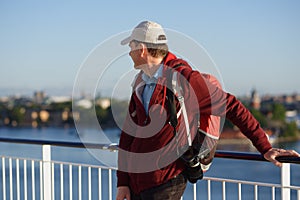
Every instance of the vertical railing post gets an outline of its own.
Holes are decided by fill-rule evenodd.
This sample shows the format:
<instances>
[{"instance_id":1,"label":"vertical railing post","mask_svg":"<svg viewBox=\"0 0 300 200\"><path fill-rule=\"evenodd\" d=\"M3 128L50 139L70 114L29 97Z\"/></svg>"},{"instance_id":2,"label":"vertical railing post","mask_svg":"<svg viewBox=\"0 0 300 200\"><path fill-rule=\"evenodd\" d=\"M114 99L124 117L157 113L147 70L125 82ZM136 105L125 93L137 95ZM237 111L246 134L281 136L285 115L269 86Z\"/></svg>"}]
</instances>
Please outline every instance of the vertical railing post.
<instances>
[{"instance_id":1,"label":"vertical railing post","mask_svg":"<svg viewBox=\"0 0 300 200\"><path fill-rule=\"evenodd\" d=\"M51 175L51 146L49 145L44 145L42 146L43 162L43 194L44 200L52 200L52 185L51 180L52 182Z\"/></svg>"},{"instance_id":2,"label":"vertical railing post","mask_svg":"<svg viewBox=\"0 0 300 200\"><path fill-rule=\"evenodd\" d=\"M109 186L109 200L112 200L112 170L110 169L108 170L109 184L108 182Z\"/></svg>"},{"instance_id":3,"label":"vertical railing post","mask_svg":"<svg viewBox=\"0 0 300 200\"><path fill-rule=\"evenodd\" d=\"M284 200L290 200L290 188L286 188L290 186L290 163L284 163L282 164L281 173L281 184L282 188L281 191L281 199Z\"/></svg>"}]
</instances>

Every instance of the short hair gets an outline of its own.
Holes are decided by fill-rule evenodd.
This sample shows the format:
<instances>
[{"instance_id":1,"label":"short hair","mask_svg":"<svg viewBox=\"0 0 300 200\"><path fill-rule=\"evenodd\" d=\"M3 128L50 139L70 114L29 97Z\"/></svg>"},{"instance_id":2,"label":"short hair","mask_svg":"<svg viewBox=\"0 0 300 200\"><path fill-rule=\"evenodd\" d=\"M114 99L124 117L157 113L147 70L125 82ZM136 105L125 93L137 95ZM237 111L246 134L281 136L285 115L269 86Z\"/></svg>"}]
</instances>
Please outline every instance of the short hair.
<instances>
[{"instance_id":1,"label":"short hair","mask_svg":"<svg viewBox=\"0 0 300 200\"><path fill-rule=\"evenodd\" d=\"M136 40L131 41L137 43L144 43L147 48L147 49L151 56L156 58L161 57L165 57L168 53L169 52L168 45L166 44L157 44L141 42Z\"/></svg>"}]
</instances>

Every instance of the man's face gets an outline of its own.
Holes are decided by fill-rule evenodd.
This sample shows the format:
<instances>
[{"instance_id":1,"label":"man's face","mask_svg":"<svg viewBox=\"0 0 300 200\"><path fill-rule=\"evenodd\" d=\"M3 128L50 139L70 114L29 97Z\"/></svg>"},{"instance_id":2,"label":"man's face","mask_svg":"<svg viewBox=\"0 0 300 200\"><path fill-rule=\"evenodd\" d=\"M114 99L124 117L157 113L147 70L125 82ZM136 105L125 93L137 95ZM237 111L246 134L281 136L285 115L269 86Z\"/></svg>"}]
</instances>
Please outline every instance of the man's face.
<instances>
[{"instance_id":1,"label":"man's face","mask_svg":"<svg viewBox=\"0 0 300 200\"><path fill-rule=\"evenodd\" d=\"M134 64L134 68L137 69L141 69L142 65L146 63L143 62L143 60L141 56L141 45L139 43L132 41L129 44L130 49L131 49L129 53L129 54L132 59Z\"/></svg>"}]
</instances>

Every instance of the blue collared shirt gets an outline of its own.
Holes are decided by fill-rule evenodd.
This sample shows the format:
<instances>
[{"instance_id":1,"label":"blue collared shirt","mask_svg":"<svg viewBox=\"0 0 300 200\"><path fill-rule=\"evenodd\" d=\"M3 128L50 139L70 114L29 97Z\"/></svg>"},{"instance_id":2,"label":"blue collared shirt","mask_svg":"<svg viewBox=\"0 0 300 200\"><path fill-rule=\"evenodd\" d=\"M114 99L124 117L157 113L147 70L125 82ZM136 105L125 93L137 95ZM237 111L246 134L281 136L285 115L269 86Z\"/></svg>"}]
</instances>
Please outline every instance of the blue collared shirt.
<instances>
[{"instance_id":1,"label":"blue collared shirt","mask_svg":"<svg viewBox=\"0 0 300 200\"><path fill-rule=\"evenodd\" d=\"M142 74L142 78L146 85L145 85L142 96L143 100L143 104L147 115L148 115L150 99L151 99L153 93L158 80L158 78L162 77L163 65L160 65L160 66L153 76L154 77L150 77L144 73Z\"/></svg>"}]
</instances>

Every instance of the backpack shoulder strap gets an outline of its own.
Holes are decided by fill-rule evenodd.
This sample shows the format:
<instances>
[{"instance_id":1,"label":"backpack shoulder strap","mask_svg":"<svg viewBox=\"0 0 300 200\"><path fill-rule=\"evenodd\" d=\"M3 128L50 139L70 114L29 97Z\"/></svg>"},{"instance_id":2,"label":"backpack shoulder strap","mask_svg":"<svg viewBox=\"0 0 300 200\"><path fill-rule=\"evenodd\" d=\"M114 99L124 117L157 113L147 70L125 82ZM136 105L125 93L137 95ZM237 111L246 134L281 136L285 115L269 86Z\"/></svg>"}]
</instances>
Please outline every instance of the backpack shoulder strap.
<instances>
[{"instance_id":1,"label":"backpack shoulder strap","mask_svg":"<svg viewBox=\"0 0 300 200\"><path fill-rule=\"evenodd\" d=\"M177 69L182 66L185 66L181 63L178 64L171 68L176 70L170 70L169 75L168 73L167 84L168 89L167 92L168 102L170 113L170 123L172 126L174 130L174 135L176 135L176 128L178 124L178 118L182 113L182 116L184 120L186 130L188 141L189 146L192 146L192 141L188 119L187 113L184 100L184 97L182 93L182 89L178 83L178 73L181 73ZM176 102L175 100L176 96L178 100L180 105L180 109L177 113L176 106Z\"/></svg>"}]
</instances>

